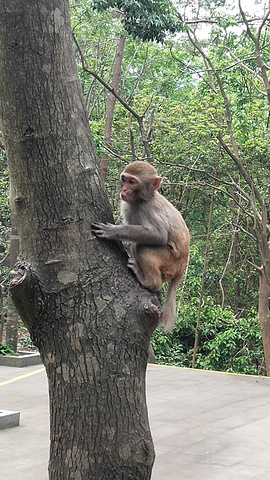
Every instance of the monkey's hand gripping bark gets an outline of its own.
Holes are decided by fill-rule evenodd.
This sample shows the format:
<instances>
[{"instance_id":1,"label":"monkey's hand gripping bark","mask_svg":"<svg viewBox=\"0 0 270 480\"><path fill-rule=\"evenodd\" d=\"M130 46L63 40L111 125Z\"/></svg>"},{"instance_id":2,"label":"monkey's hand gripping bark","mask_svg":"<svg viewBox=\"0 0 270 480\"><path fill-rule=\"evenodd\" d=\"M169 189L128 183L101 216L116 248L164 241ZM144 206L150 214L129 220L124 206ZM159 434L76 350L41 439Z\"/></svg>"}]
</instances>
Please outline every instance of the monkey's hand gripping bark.
<instances>
[{"instance_id":1,"label":"monkey's hand gripping bark","mask_svg":"<svg viewBox=\"0 0 270 480\"><path fill-rule=\"evenodd\" d=\"M103 238L109 240L115 240L119 238L119 233L118 235L119 228L120 227L109 223L108 224L100 223L94 223L96 224L92 224L92 229L96 236L100 238ZM142 272L139 265L138 264L135 259L131 258L128 261L127 265L129 269L133 271L133 272L141 283L143 284L142 278Z\"/></svg>"},{"instance_id":2,"label":"monkey's hand gripping bark","mask_svg":"<svg viewBox=\"0 0 270 480\"><path fill-rule=\"evenodd\" d=\"M110 240L117 239L117 230L118 226L108 223L109 224L99 223L96 223L92 224L92 229L96 236L106 239Z\"/></svg>"}]
</instances>

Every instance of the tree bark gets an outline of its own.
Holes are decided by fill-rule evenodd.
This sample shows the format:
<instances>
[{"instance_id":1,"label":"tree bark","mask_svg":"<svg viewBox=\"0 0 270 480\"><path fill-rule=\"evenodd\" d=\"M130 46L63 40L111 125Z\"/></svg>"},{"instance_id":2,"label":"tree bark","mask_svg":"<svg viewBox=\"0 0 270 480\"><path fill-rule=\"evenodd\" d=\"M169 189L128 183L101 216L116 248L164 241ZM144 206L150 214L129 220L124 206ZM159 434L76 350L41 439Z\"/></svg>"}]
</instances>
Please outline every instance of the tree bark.
<instances>
[{"instance_id":1,"label":"tree bark","mask_svg":"<svg viewBox=\"0 0 270 480\"><path fill-rule=\"evenodd\" d=\"M126 254L120 245L96 239L91 232L91 224L95 221L113 221L89 130L87 114L83 100L72 48L67 0L13 0L6 2L0 0L0 90L2 130L9 164L11 208L20 241L20 259L15 266L11 283L11 293L15 304L41 354L48 376L50 403L50 449L49 480L96 480L100 479L121 480L150 480L154 457L154 450L149 426L145 394L145 374L150 336L157 323L160 312L157 297L139 285L126 266Z\"/></svg>"}]
</instances>

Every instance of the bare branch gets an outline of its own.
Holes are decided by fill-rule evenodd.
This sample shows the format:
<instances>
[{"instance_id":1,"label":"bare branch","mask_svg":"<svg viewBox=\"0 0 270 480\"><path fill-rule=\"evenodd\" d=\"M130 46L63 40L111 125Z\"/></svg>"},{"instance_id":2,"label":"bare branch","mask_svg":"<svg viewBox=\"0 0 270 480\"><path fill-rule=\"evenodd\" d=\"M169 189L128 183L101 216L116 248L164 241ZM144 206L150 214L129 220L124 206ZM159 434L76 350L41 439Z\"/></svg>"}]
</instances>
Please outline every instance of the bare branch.
<instances>
[{"instance_id":1,"label":"bare branch","mask_svg":"<svg viewBox=\"0 0 270 480\"><path fill-rule=\"evenodd\" d=\"M147 111L151 104L151 100L145 111L141 116L127 104L117 93L114 88L110 87L98 74L89 68L79 44L74 34L73 33L73 38L79 52L81 59L82 66L84 70L95 78L109 91L138 122L138 126L140 134L144 149L145 155L148 158L152 158L149 149L149 142L147 136L146 134L145 136L143 121Z\"/></svg>"},{"instance_id":2,"label":"bare branch","mask_svg":"<svg viewBox=\"0 0 270 480\"><path fill-rule=\"evenodd\" d=\"M9 257L10 253L9 249L5 254L3 258L0 260L0 264L4 263L7 258Z\"/></svg>"},{"instance_id":3,"label":"bare branch","mask_svg":"<svg viewBox=\"0 0 270 480\"><path fill-rule=\"evenodd\" d=\"M73 33L73 38L81 58L81 61L84 72L85 71L91 75L99 81L109 92L115 96L115 97L124 107L127 110L136 118L139 123L139 125L142 120L143 116L138 115L120 96L116 93L114 88L110 87L98 74L89 68L79 44L74 34Z\"/></svg>"},{"instance_id":4,"label":"bare branch","mask_svg":"<svg viewBox=\"0 0 270 480\"><path fill-rule=\"evenodd\" d=\"M236 154L231 150L223 139L222 135L220 133L218 136L219 141L223 148L226 152L229 155L236 165L239 171L243 177L258 201L262 208L264 202L260 193L253 181L248 172L245 168L243 164L240 160L237 154Z\"/></svg>"},{"instance_id":5,"label":"bare branch","mask_svg":"<svg viewBox=\"0 0 270 480\"><path fill-rule=\"evenodd\" d=\"M269 17L270 13L270 8L268 8L256 35L254 35L250 28L245 14L242 8L241 4L241 0L239 0L239 9L243 20L246 26L247 33L250 38L254 43L255 53L257 63L261 70L263 82L266 93L268 100L270 106L270 87L269 80L267 74L267 67L262 58L260 51L260 38L262 29Z\"/></svg>"},{"instance_id":6,"label":"bare branch","mask_svg":"<svg viewBox=\"0 0 270 480\"><path fill-rule=\"evenodd\" d=\"M222 283L230 261L232 253L235 240L235 238L237 231L237 227L234 227L232 235L230 248L229 251L226 262L220 277L219 282L220 287L222 295L222 308L224 308L225 297L223 285ZM237 221L239 218L239 212L238 210L237 217Z\"/></svg>"},{"instance_id":7,"label":"bare branch","mask_svg":"<svg viewBox=\"0 0 270 480\"><path fill-rule=\"evenodd\" d=\"M233 66L235 66L239 65L253 77L253 79L257 79L262 85L264 88L264 83L262 77L255 72L244 63L244 62L254 60L257 58L253 57L247 58L242 60L240 59L232 52L227 48L225 47L226 50L233 59L237 61ZM266 92L259 89L255 83L253 83L253 84L256 89L261 95L266 96Z\"/></svg>"},{"instance_id":8,"label":"bare branch","mask_svg":"<svg viewBox=\"0 0 270 480\"><path fill-rule=\"evenodd\" d=\"M254 242L257 242L257 239L255 235L254 235L250 232L244 228L239 224L237 224L237 226L238 230L242 231L245 235L249 236Z\"/></svg>"},{"instance_id":9,"label":"bare branch","mask_svg":"<svg viewBox=\"0 0 270 480\"><path fill-rule=\"evenodd\" d=\"M170 47L170 53L173 59L175 60L182 65L183 65L183 68L191 70L190 73L191 75L195 74L199 76L202 81L207 84L212 91L216 94L217 93L215 88L213 88L213 86L211 82L206 81L206 80L202 74L202 73L204 74L205 73L205 69L203 70L197 70L194 68L190 66L187 66L183 61L176 57L172 50L172 47ZM179 18L181 18L180 16L179 14Z\"/></svg>"},{"instance_id":10,"label":"bare branch","mask_svg":"<svg viewBox=\"0 0 270 480\"><path fill-rule=\"evenodd\" d=\"M249 22L248 22L245 14L242 8L241 1L242 0L239 0L238 4L240 13L245 24L247 29L247 32L250 37L254 42L256 41L255 37L252 32L249 26Z\"/></svg>"}]
</instances>

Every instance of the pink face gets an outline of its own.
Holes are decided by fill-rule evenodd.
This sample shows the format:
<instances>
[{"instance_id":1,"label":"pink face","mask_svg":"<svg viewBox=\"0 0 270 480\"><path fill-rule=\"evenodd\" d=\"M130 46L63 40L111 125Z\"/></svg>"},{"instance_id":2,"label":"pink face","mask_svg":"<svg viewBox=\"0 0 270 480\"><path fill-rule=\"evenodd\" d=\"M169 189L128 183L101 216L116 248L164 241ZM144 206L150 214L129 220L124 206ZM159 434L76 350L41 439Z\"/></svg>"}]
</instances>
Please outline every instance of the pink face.
<instances>
[{"instance_id":1,"label":"pink face","mask_svg":"<svg viewBox=\"0 0 270 480\"><path fill-rule=\"evenodd\" d=\"M123 173L121 176L121 191L120 195L122 200L128 203L133 203L134 199L134 193L140 188L138 188L140 184L139 178L135 176L127 173Z\"/></svg>"}]
</instances>

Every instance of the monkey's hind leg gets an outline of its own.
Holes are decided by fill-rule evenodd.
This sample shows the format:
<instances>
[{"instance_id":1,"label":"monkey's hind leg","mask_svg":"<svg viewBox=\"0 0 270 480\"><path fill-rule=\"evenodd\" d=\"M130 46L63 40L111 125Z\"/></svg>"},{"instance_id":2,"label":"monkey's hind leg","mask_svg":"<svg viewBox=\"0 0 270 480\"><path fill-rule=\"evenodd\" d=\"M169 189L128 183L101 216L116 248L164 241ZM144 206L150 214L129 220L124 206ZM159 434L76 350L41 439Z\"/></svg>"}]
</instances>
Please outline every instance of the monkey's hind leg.
<instances>
[{"instance_id":1,"label":"monkey's hind leg","mask_svg":"<svg viewBox=\"0 0 270 480\"><path fill-rule=\"evenodd\" d=\"M139 282L148 289L152 291L158 291L161 289L163 281L162 282L161 274L159 268L155 267L155 266L148 263L142 267L134 258L128 260L128 265L127 263L128 268L132 270L135 274Z\"/></svg>"}]
</instances>

